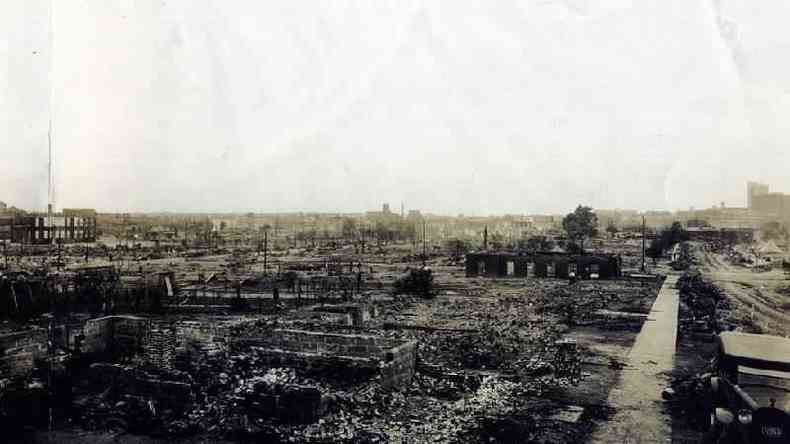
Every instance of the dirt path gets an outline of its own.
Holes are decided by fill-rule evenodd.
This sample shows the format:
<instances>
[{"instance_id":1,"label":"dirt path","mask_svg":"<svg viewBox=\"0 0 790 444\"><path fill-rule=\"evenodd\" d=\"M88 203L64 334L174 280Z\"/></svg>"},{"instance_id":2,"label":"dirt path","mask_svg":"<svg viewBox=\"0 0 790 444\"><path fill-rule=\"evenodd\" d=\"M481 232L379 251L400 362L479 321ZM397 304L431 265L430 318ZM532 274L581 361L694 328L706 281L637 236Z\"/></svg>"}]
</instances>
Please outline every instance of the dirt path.
<instances>
[{"instance_id":1,"label":"dirt path","mask_svg":"<svg viewBox=\"0 0 790 444\"><path fill-rule=\"evenodd\" d=\"M679 298L675 285L679 275L671 274L665 281L654 303L649 316L654 320L645 322L628 356L628 366L624 369L620 380L609 396L607 403L617 411L609 421L598 428L591 438L591 443L626 443L631 444L668 442L671 438L671 423L663 408L661 393L667 382L666 374L673 369L677 335L678 309Z\"/></svg>"},{"instance_id":2,"label":"dirt path","mask_svg":"<svg viewBox=\"0 0 790 444\"><path fill-rule=\"evenodd\" d=\"M758 326L767 334L784 335L790 334L790 298L777 292L778 288L790 285L790 283L782 272L778 270L758 273L744 267L731 266L718 254L704 251L701 269L704 276L712 280L712 282L723 290L733 303L737 305L736 311L748 316L753 323Z\"/></svg>"}]
</instances>

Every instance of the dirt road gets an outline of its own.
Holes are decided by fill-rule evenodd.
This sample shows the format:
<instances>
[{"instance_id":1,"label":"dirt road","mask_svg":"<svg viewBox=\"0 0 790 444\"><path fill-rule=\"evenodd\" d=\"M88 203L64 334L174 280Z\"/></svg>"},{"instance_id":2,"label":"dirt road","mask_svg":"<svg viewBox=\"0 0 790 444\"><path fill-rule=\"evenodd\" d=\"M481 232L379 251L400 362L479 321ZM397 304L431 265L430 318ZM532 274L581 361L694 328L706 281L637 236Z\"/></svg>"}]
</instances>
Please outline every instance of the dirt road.
<instances>
[{"instance_id":1,"label":"dirt road","mask_svg":"<svg viewBox=\"0 0 790 444\"><path fill-rule=\"evenodd\" d=\"M701 261L700 270L703 275L724 291L733 305L734 316L752 323L764 333L784 336L790 334L790 296L785 296L776 290L790 286L790 281L781 270L773 270L765 272L756 272L744 267L731 265L719 254L703 250L700 254Z\"/></svg>"}]
</instances>

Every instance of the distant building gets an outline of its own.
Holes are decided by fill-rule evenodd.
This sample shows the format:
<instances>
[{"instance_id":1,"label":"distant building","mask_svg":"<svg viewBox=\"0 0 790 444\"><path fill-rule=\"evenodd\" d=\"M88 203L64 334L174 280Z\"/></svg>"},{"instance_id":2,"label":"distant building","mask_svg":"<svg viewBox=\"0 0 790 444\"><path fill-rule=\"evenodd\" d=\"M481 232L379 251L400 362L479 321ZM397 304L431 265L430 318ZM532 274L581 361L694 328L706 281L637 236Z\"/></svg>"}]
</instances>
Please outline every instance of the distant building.
<instances>
[{"instance_id":1,"label":"distant building","mask_svg":"<svg viewBox=\"0 0 790 444\"><path fill-rule=\"evenodd\" d=\"M756 182L749 181L747 184L747 209L754 209L754 203L755 197L765 195L769 193L769 185Z\"/></svg>"},{"instance_id":2,"label":"distant building","mask_svg":"<svg viewBox=\"0 0 790 444\"><path fill-rule=\"evenodd\" d=\"M391 212L390 207L388 203L383 203L381 211L367 211L365 214L366 218L371 222L375 223L388 224L396 223L402 220L401 214Z\"/></svg>"},{"instance_id":3,"label":"distant building","mask_svg":"<svg viewBox=\"0 0 790 444\"><path fill-rule=\"evenodd\" d=\"M16 243L31 244L50 244L59 239L66 243L77 242L95 242L97 237L97 215L94 209L65 209L59 214L53 214L51 219L45 214L15 214L0 218L0 239L9 240Z\"/></svg>"},{"instance_id":4,"label":"distant building","mask_svg":"<svg viewBox=\"0 0 790 444\"><path fill-rule=\"evenodd\" d=\"M770 193L753 196L752 205L752 209L759 212L776 214L777 215L784 215L790 213L790 195L782 193L770 192Z\"/></svg>"},{"instance_id":5,"label":"distant building","mask_svg":"<svg viewBox=\"0 0 790 444\"><path fill-rule=\"evenodd\" d=\"M704 242L719 242L728 244L745 243L750 243L754 241L754 234L755 230L752 228L726 228L704 227L688 227L687 232L690 240Z\"/></svg>"}]
</instances>

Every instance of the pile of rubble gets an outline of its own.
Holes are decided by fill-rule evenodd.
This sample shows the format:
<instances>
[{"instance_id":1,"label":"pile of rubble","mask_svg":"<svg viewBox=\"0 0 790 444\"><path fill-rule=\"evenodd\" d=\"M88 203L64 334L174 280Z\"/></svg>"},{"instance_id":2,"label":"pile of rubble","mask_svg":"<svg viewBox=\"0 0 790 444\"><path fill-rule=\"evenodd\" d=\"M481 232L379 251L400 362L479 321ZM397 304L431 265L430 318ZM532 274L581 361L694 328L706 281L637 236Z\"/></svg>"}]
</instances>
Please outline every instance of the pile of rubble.
<instances>
[{"instance_id":1,"label":"pile of rubble","mask_svg":"<svg viewBox=\"0 0 790 444\"><path fill-rule=\"evenodd\" d=\"M708 281L704 280L700 272L696 270L691 270L684 273L677 281L676 287L679 291L682 312L688 314L690 318L681 319L681 331L708 332L717 333L724 330L729 330L730 326L726 320L726 313L729 309L729 302L720 289Z\"/></svg>"}]
</instances>

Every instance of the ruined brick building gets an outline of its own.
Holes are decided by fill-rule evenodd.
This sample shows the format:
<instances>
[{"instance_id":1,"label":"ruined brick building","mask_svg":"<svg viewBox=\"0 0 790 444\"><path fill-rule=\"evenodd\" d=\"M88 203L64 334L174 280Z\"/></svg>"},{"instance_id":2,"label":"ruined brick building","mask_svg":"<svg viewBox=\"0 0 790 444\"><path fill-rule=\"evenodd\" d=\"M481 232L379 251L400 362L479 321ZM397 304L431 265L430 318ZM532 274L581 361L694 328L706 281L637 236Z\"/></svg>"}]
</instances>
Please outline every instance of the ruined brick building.
<instances>
[{"instance_id":1,"label":"ruined brick building","mask_svg":"<svg viewBox=\"0 0 790 444\"><path fill-rule=\"evenodd\" d=\"M471 253L466 256L466 277L480 276L485 277L522 278L545 278L549 277L568 278L571 274L584 279L594 278L609 279L620 277L621 273L621 260L618 256L609 254L575 254L550 252L528 253L504 253L485 252L481 253Z\"/></svg>"}]
</instances>

